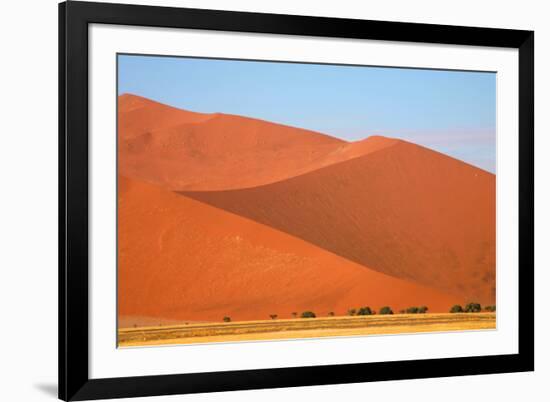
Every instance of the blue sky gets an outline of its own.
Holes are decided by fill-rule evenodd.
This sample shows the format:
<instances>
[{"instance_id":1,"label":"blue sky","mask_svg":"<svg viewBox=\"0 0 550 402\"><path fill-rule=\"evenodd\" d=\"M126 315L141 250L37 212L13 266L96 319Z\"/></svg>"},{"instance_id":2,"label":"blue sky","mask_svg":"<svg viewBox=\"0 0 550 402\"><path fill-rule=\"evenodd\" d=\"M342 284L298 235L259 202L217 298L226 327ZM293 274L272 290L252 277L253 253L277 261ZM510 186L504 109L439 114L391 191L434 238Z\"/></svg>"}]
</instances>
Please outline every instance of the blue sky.
<instances>
[{"instance_id":1,"label":"blue sky","mask_svg":"<svg viewBox=\"0 0 550 402\"><path fill-rule=\"evenodd\" d=\"M472 72L288 63L123 55L119 55L118 94L131 93L184 109L200 112L220 112L253 117L317 131L350 141L354 141L376 134L405 139L445 153L494 173L496 162L496 73Z\"/></svg>"}]
</instances>

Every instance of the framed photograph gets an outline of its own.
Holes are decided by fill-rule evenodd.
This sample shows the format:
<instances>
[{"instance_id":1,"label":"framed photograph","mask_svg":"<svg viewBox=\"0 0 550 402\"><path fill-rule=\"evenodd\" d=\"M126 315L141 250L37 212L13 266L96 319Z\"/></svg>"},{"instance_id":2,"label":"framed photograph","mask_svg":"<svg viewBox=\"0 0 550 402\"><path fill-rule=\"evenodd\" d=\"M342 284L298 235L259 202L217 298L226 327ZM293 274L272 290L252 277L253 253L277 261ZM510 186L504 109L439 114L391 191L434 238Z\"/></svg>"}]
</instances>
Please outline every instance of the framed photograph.
<instances>
[{"instance_id":1,"label":"framed photograph","mask_svg":"<svg viewBox=\"0 0 550 402\"><path fill-rule=\"evenodd\" d=\"M534 178L534 32L528 31L68 1L59 5L59 397L66 401L527 371L534 370Z\"/></svg>"}]
</instances>

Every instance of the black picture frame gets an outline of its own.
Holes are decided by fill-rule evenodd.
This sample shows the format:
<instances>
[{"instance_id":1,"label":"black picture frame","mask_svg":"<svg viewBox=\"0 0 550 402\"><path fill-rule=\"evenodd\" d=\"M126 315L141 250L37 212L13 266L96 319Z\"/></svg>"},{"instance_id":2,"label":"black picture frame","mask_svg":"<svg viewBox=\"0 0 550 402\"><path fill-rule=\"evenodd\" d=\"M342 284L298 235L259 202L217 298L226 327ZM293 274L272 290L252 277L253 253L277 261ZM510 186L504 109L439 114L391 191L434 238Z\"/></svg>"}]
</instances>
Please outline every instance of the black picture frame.
<instances>
[{"instance_id":1,"label":"black picture frame","mask_svg":"<svg viewBox=\"0 0 550 402\"><path fill-rule=\"evenodd\" d=\"M437 377L528 371L534 370L534 31L391 22L192 9L70 1L59 4L59 398L65 400L82 400L283 387ZM89 379L88 320L88 263L89 259L88 224L88 25L92 23L294 35L398 41L514 48L519 50L519 262L519 342L517 354L320 366L98 379Z\"/></svg>"}]
</instances>

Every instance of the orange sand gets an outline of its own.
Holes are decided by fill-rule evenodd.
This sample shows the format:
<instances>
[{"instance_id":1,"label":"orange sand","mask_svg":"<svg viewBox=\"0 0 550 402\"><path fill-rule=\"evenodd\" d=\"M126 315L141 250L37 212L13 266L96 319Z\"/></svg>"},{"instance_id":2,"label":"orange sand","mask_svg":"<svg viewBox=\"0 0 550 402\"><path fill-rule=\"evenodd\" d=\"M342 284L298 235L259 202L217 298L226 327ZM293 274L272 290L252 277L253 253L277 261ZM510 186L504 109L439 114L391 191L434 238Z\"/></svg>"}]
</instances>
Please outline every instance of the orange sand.
<instances>
[{"instance_id":1,"label":"orange sand","mask_svg":"<svg viewBox=\"0 0 550 402\"><path fill-rule=\"evenodd\" d=\"M119 320L130 326L141 322L220 321L225 315L235 320L262 320L273 314L289 319L292 312L311 310L322 316L331 311L340 316L353 307L390 305L394 310L426 304L432 312L447 312L451 305L471 301L495 304L495 176L445 155L403 141L376 136L351 143L319 133L240 116L196 113L180 110L133 95L119 96L118 279Z\"/></svg>"},{"instance_id":2,"label":"orange sand","mask_svg":"<svg viewBox=\"0 0 550 402\"><path fill-rule=\"evenodd\" d=\"M462 300L414 283L391 277L355 263L294 237L248 219L234 215L153 185L121 177L119 179L119 315L124 316L151 316L177 320L209 320L220 321L226 315L235 320L268 319L270 314L290 318L292 312L311 310L320 315L326 315L331 311L341 315L349 308L370 305L373 309L388 304L397 309L419 304L427 304L431 311L447 311L451 305Z\"/></svg>"},{"instance_id":3,"label":"orange sand","mask_svg":"<svg viewBox=\"0 0 550 402\"><path fill-rule=\"evenodd\" d=\"M367 154L390 144L391 140L372 137L360 142L350 143L323 134L255 119L225 114L200 114L177 109L132 95L122 95L119 99L119 173L134 178L158 184L174 190L217 190L245 188L279 181L348 159Z\"/></svg>"},{"instance_id":4,"label":"orange sand","mask_svg":"<svg viewBox=\"0 0 550 402\"><path fill-rule=\"evenodd\" d=\"M277 183L244 190L182 193L193 198L280 230L348 259L390 275L424 284L458 296L463 299L493 304L495 299L495 176L491 174L444 155L410 143L400 141L379 151Z\"/></svg>"}]
</instances>

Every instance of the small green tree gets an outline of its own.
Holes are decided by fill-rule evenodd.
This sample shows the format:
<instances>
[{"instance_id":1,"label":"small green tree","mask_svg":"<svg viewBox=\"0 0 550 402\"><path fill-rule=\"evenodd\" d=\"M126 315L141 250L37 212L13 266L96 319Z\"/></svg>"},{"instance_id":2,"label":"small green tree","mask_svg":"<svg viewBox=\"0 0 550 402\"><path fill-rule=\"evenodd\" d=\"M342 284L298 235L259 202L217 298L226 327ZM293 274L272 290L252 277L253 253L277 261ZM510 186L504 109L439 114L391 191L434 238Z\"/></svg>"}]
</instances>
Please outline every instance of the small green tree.
<instances>
[{"instance_id":1,"label":"small green tree","mask_svg":"<svg viewBox=\"0 0 550 402\"><path fill-rule=\"evenodd\" d=\"M273 321L275 319L279 316L276 314L271 314L270 317Z\"/></svg>"},{"instance_id":2,"label":"small green tree","mask_svg":"<svg viewBox=\"0 0 550 402\"><path fill-rule=\"evenodd\" d=\"M392 309L388 306L385 306L380 309L379 314L384 315L389 315L393 314L393 313Z\"/></svg>"},{"instance_id":3,"label":"small green tree","mask_svg":"<svg viewBox=\"0 0 550 402\"><path fill-rule=\"evenodd\" d=\"M372 315L372 311L370 307L366 306L367 307L362 307L358 309L356 315L360 315L363 316L368 315Z\"/></svg>"},{"instance_id":4,"label":"small green tree","mask_svg":"<svg viewBox=\"0 0 550 402\"><path fill-rule=\"evenodd\" d=\"M356 315L356 311L357 313L356 309L352 308L353 309L348 309L347 313L348 313L349 316L353 316Z\"/></svg>"},{"instance_id":5,"label":"small green tree","mask_svg":"<svg viewBox=\"0 0 550 402\"><path fill-rule=\"evenodd\" d=\"M223 319L224 322L231 322L231 318L228 316L224 316Z\"/></svg>"},{"instance_id":6,"label":"small green tree","mask_svg":"<svg viewBox=\"0 0 550 402\"><path fill-rule=\"evenodd\" d=\"M417 308L419 307L412 306L414 307L410 307L406 309L406 313L409 314L417 314L419 309Z\"/></svg>"},{"instance_id":7,"label":"small green tree","mask_svg":"<svg viewBox=\"0 0 550 402\"><path fill-rule=\"evenodd\" d=\"M305 311L301 313L301 318L316 318L316 316L314 312L310 311Z\"/></svg>"},{"instance_id":8,"label":"small green tree","mask_svg":"<svg viewBox=\"0 0 550 402\"><path fill-rule=\"evenodd\" d=\"M462 313L463 311L463 309L461 305L453 305L450 310L450 313Z\"/></svg>"},{"instance_id":9,"label":"small green tree","mask_svg":"<svg viewBox=\"0 0 550 402\"><path fill-rule=\"evenodd\" d=\"M496 306L494 305L489 305L484 307L484 310L488 312L495 312L496 310Z\"/></svg>"},{"instance_id":10,"label":"small green tree","mask_svg":"<svg viewBox=\"0 0 550 402\"><path fill-rule=\"evenodd\" d=\"M465 312L474 313L481 312L481 306L479 303L475 303L471 302L466 305L464 309Z\"/></svg>"},{"instance_id":11,"label":"small green tree","mask_svg":"<svg viewBox=\"0 0 550 402\"><path fill-rule=\"evenodd\" d=\"M428 307L426 306L421 306L419 307L418 308L418 312L419 314L423 314L427 313L428 309Z\"/></svg>"}]
</instances>

